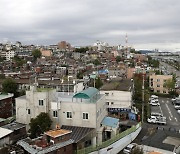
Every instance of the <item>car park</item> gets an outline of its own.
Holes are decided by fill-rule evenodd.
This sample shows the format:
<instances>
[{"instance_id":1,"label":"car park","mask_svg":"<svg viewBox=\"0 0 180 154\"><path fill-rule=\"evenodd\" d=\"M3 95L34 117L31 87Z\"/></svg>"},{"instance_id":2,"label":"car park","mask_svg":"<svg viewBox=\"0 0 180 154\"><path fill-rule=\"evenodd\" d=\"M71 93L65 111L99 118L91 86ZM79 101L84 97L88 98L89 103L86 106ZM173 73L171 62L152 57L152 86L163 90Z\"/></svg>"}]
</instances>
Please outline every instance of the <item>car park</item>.
<instances>
[{"instance_id":1,"label":"car park","mask_svg":"<svg viewBox=\"0 0 180 154\"><path fill-rule=\"evenodd\" d=\"M130 144L124 148L123 153L125 154L129 154L136 148L137 144L136 143L132 143Z\"/></svg>"}]
</instances>

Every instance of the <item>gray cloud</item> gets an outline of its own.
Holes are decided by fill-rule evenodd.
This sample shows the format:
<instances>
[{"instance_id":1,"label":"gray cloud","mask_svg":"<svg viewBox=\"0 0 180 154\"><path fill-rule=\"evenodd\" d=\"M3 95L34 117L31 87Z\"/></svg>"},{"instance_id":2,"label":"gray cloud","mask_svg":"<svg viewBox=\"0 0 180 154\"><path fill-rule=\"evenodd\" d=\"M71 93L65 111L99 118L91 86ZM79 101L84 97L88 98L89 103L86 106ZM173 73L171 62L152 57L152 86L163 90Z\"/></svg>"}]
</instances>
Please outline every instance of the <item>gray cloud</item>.
<instances>
[{"instance_id":1,"label":"gray cloud","mask_svg":"<svg viewBox=\"0 0 180 154\"><path fill-rule=\"evenodd\" d=\"M26 44L56 44L58 41L65 40L74 45L91 45L97 40L105 41L112 45L124 44L125 40L125 34L128 33L129 44L136 48L150 48L169 49L173 50L180 47L180 22L179 18L180 2L179 0L153 0L149 1L145 0L129 0L123 1L115 0L111 1L107 0L43 0L33 0L29 1L23 0L1 0L0 11L0 40L7 38L11 41L21 41Z\"/></svg>"}]
</instances>

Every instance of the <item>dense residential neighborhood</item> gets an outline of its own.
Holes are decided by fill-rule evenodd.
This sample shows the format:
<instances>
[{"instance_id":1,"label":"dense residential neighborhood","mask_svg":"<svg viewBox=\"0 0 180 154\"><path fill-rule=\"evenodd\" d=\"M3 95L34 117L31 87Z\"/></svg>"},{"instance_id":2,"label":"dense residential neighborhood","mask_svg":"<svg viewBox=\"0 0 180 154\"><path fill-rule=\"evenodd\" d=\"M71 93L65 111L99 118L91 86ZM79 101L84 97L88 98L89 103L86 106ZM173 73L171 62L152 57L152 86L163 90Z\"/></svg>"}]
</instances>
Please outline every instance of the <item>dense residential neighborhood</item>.
<instances>
[{"instance_id":1,"label":"dense residential neighborhood","mask_svg":"<svg viewBox=\"0 0 180 154\"><path fill-rule=\"evenodd\" d=\"M147 146L154 151L165 151L171 153L178 151L180 143L180 96L180 71L169 62L176 61L180 58L178 54L170 54L164 57L163 54L156 51L151 51L144 53L127 46L111 46L105 42L98 41L91 46L79 47L74 47L69 43L64 40L54 45L45 46L25 45L18 41L14 44L8 42L5 44L0 44L0 102L0 153L29 153L33 154L38 153L78 153L121 153L125 147L133 141L137 144L132 146L147 152ZM160 144L152 144L153 139L157 138L157 131L165 137L163 140L159 140ZM164 136L163 133L168 134L168 136ZM174 144L168 141L173 140Z\"/></svg>"}]
</instances>

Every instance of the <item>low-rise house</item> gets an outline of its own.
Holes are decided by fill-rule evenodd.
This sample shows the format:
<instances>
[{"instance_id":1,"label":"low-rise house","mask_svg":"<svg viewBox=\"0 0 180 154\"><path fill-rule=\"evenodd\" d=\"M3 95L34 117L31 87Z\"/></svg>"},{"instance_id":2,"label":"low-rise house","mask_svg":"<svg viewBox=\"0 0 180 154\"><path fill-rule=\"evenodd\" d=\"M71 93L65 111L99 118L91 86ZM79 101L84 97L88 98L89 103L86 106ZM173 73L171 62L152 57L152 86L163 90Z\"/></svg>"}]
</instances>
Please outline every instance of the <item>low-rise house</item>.
<instances>
[{"instance_id":1,"label":"low-rise house","mask_svg":"<svg viewBox=\"0 0 180 154\"><path fill-rule=\"evenodd\" d=\"M10 139L10 135L11 135L13 131L5 128L0 127L0 147L4 147L3 146L11 144Z\"/></svg>"},{"instance_id":2,"label":"low-rise house","mask_svg":"<svg viewBox=\"0 0 180 154\"><path fill-rule=\"evenodd\" d=\"M52 130L45 132L43 136L38 138L33 139L27 138L23 140L18 141L17 144L23 148L25 152L32 154L36 153L37 154L47 154L51 153L62 154L73 154L73 142L74 142L71 138L70 140L70 135L72 131L62 129L58 129L56 130Z\"/></svg>"},{"instance_id":3,"label":"low-rise house","mask_svg":"<svg viewBox=\"0 0 180 154\"><path fill-rule=\"evenodd\" d=\"M27 136L26 131L26 125L24 124L19 123L15 122L9 124L7 124L1 127L2 128L8 129L8 130L12 131L11 135L10 136L10 142L11 144L14 143L20 139L21 139Z\"/></svg>"}]
</instances>

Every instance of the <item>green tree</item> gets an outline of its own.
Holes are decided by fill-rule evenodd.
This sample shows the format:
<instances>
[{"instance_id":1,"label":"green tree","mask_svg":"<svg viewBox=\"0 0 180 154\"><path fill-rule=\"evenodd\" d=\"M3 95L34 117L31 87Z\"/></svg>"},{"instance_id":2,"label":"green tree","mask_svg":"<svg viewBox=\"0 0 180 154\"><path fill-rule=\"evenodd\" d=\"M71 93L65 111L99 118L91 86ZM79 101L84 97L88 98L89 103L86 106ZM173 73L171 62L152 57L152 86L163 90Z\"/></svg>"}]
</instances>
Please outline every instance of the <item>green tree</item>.
<instances>
[{"instance_id":1,"label":"green tree","mask_svg":"<svg viewBox=\"0 0 180 154\"><path fill-rule=\"evenodd\" d=\"M83 79L83 72L79 72L78 74L77 72L77 79Z\"/></svg>"},{"instance_id":2,"label":"green tree","mask_svg":"<svg viewBox=\"0 0 180 154\"><path fill-rule=\"evenodd\" d=\"M30 125L30 127L29 132L31 133L30 137L33 138L38 137L38 136L46 131L48 131L50 129L52 122L48 114L48 113L41 112L36 118L32 118L29 125Z\"/></svg>"},{"instance_id":3,"label":"green tree","mask_svg":"<svg viewBox=\"0 0 180 154\"><path fill-rule=\"evenodd\" d=\"M13 79L7 78L9 79L5 79L2 84L2 91L5 93L13 93L15 96L17 93L17 88L18 88L16 83Z\"/></svg>"},{"instance_id":4,"label":"green tree","mask_svg":"<svg viewBox=\"0 0 180 154\"><path fill-rule=\"evenodd\" d=\"M117 55L116 60L117 63L121 61L122 59L119 55L118 57Z\"/></svg>"},{"instance_id":5,"label":"green tree","mask_svg":"<svg viewBox=\"0 0 180 154\"><path fill-rule=\"evenodd\" d=\"M103 83L101 79L98 77L95 81L95 88L100 89L98 88L102 87Z\"/></svg>"},{"instance_id":6,"label":"green tree","mask_svg":"<svg viewBox=\"0 0 180 154\"><path fill-rule=\"evenodd\" d=\"M32 55L35 61L37 58L40 58L42 54L41 54L40 50L36 49L32 51Z\"/></svg>"},{"instance_id":7,"label":"green tree","mask_svg":"<svg viewBox=\"0 0 180 154\"><path fill-rule=\"evenodd\" d=\"M17 56L16 55L13 59L16 63L18 67L23 65L25 62L25 60Z\"/></svg>"},{"instance_id":8,"label":"green tree","mask_svg":"<svg viewBox=\"0 0 180 154\"><path fill-rule=\"evenodd\" d=\"M166 81L163 86L169 89L170 91L174 90L175 86L175 84L174 80L170 79L166 80Z\"/></svg>"},{"instance_id":9,"label":"green tree","mask_svg":"<svg viewBox=\"0 0 180 154\"><path fill-rule=\"evenodd\" d=\"M0 56L0 62L2 62L6 59L5 58Z\"/></svg>"},{"instance_id":10,"label":"green tree","mask_svg":"<svg viewBox=\"0 0 180 154\"><path fill-rule=\"evenodd\" d=\"M95 59L93 63L95 66L96 64L96 66L101 64L101 62L97 59Z\"/></svg>"}]
</instances>

